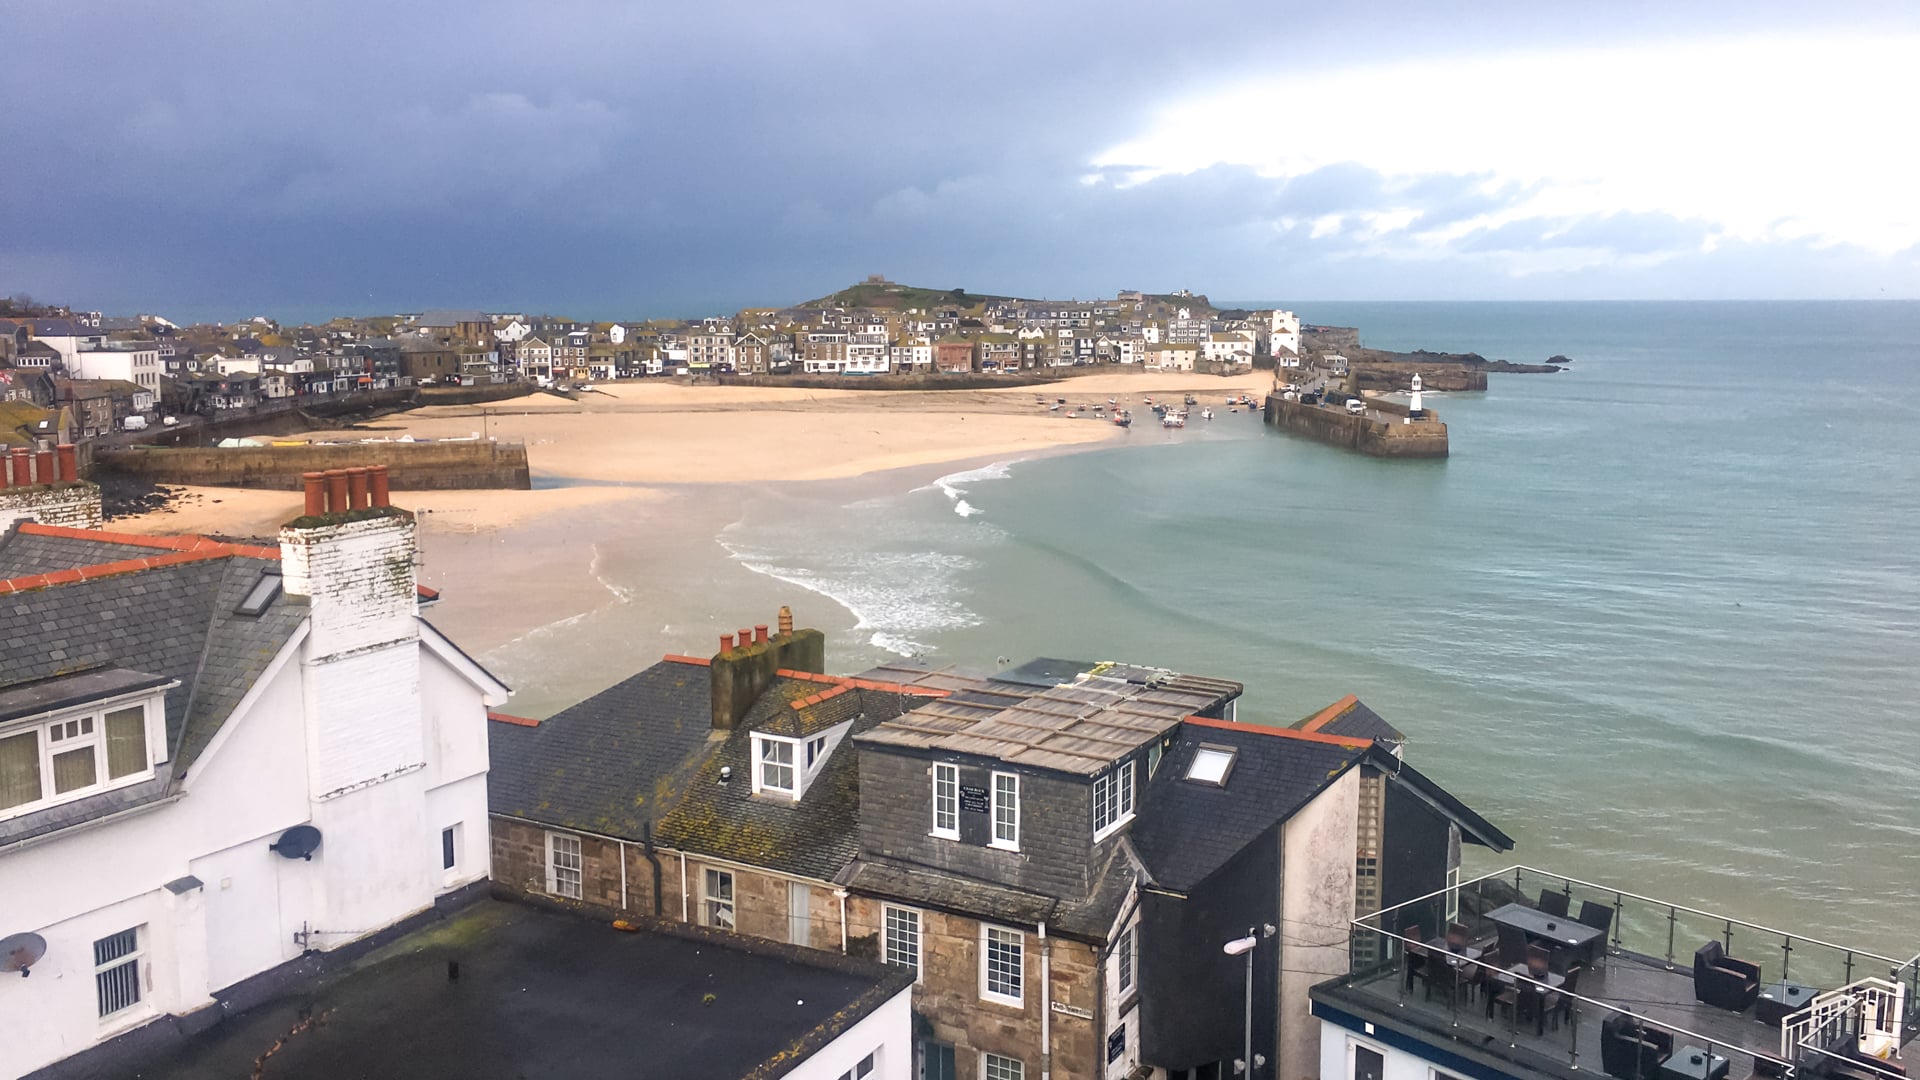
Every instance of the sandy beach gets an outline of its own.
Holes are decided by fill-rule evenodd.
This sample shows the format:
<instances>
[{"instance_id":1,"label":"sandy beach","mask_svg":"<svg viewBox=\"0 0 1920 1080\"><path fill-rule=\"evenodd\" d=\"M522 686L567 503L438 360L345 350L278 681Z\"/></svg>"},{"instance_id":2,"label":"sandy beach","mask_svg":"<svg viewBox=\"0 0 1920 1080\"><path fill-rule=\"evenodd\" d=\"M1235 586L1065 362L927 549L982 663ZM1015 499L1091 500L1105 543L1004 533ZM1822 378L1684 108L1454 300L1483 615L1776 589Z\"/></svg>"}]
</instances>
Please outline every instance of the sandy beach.
<instances>
[{"instance_id":1,"label":"sandy beach","mask_svg":"<svg viewBox=\"0 0 1920 1080\"><path fill-rule=\"evenodd\" d=\"M542 393L483 407L439 406L398 413L349 430L313 432L306 438L331 440L465 437L476 433L527 444L535 491L396 492L396 501L447 522L468 519L496 529L600 504L661 497L653 486L844 479L878 472L1039 454L1102 444L1122 436L1122 430L1091 412L1113 398L1143 414L1142 398L1175 399L1189 392L1218 407L1230 394L1262 395L1271 382L1268 372L1225 378L1189 373L1094 374L1044 386L957 391L817 390L789 387L693 386L665 380L610 384L573 400ZM123 531L268 536L299 509L295 492L187 487L167 510L116 519L112 526ZM1037 402L1067 400L1057 412Z\"/></svg>"},{"instance_id":2,"label":"sandy beach","mask_svg":"<svg viewBox=\"0 0 1920 1080\"><path fill-rule=\"evenodd\" d=\"M509 683L523 688L511 707L538 717L586 696L671 652L700 647L751 612L762 622L784 603L836 636L852 634L855 618L804 588L750 571L721 542L726 530L755 508L805 499L834 505L909 491L946 474L984 464L1110 445L1127 433L1090 412L1112 396L1145 417L1133 435L1165 438L1140 403L1143 396L1176 400L1188 391L1220 410L1229 393L1264 394L1269 373L1233 379L1173 374L1094 375L1044 387L944 392L807 390L795 388L695 387L665 382L618 384L573 401L543 393L486 407L433 407L387 416L357 428L308 436L345 439L486 435L526 441L535 490L394 491L394 503L416 512L419 529L418 579L442 594L426 616ZM271 538L302 506L298 492L199 487L175 489L166 509L109 521L119 531ZM1040 396L1069 401L1058 413L1035 403ZM1063 416L1084 403L1086 419Z\"/></svg>"}]
</instances>

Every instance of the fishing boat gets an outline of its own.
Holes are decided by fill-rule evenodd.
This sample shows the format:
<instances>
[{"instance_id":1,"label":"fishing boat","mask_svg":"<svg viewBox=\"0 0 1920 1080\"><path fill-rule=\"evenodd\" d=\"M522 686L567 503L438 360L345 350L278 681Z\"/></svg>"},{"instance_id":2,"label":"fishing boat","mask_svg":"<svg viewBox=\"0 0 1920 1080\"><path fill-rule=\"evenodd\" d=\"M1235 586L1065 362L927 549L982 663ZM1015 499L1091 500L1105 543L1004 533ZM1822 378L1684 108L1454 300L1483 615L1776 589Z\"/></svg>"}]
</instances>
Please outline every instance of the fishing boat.
<instances>
[{"instance_id":1,"label":"fishing boat","mask_svg":"<svg viewBox=\"0 0 1920 1080\"><path fill-rule=\"evenodd\" d=\"M1185 405L1192 406L1197 404L1197 398L1191 394L1187 394L1184 399Z\"/></svg>"},{"instance_id":2,"label":"fishing boat","mask_svg":"<svg viewBox=\"0 0 1920 1080\"><path fill-rule=\"evenodd\" d=\"M1178 411L1168 411L1162 417L1163 428L1184 428L1186 420L1186 413Z\"/></svg>"},{"instance_id":3,"label":"fishing boat","mask_svg":"<svg viewBox=\"0 0 1920 1080\"><path fill-rule=\"evenodd\" d=\"M1125 409L1116 409L1111 419L1115 425L1122 427L1130 427L1132 421L1130 411Z\"/></svg>"},{"instance_id":4,"label":"fishing boat","mask_svg":"<svg viewBox=\"0 0 1920 1080\"><path fill-rule=\"evenodd\" d=\"M1213 419L1214 415L1213 411L1210 407L1204 408L1201 415L1203 420L1209 420Z\"/></svg>"}]
</instances>

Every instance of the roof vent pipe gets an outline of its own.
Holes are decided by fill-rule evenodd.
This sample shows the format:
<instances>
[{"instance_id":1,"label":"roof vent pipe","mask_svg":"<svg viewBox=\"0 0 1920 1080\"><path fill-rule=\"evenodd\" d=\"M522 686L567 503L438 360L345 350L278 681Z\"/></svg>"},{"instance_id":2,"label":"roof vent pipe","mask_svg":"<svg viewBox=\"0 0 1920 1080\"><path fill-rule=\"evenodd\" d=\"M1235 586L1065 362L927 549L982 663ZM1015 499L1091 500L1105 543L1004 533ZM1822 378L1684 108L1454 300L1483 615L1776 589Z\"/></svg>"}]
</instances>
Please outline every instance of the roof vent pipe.
<instances>
[{"instance_id":1,"label":"roof vent pipe","mask_svg":"<svg viewBox=\"0 0 1920 1080\"><path fill-rule=\"evenodd\" d=\"M783 636L793 634L794 626L794 618L790 606L783 606L779 609L777 623L779 634Z\"/></svg>"}]
</instances>

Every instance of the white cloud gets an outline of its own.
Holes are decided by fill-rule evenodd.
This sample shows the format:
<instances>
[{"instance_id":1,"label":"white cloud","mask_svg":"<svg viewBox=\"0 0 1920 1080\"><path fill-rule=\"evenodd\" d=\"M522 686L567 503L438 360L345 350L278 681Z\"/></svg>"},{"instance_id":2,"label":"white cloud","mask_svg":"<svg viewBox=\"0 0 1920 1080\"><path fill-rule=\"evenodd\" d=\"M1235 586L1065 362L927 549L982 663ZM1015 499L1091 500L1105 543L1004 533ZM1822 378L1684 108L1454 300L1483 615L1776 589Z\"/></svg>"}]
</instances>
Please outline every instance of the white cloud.
<instances>
[{"instance_id":1,"label":"white cloud","mask_svg":"<svg viewBox=\"0 0 1920 1080\"><path fill-rule=\"evenodd\" d=\"M1440 58L1412 63L1299 71L1249 82L1161 110L1140 135L1097 156L1092 165L1128 185L1220 164L1248 166L1276 179L1302 176L1331 165L1353 163L1400 180L1430 175L1487 176L1486 186L1523 185L1505 208L1409 237L1407 245L1443 247L1469 233L1533 218L1564 219L1623 213L1654 213L1711 223L1730 238L1749 241L1794 240L1853 245L1885 255L1920 244L1920 200L1911 199L1912 178L1920 174L1920 142L1910 137L1911 107L1920 100L1920 36L1893 34L1869 37L1749 38ZM1414 224L1414 215L1390 211L1368 224L1376 234Z\"/></svg>"}]
</instances>

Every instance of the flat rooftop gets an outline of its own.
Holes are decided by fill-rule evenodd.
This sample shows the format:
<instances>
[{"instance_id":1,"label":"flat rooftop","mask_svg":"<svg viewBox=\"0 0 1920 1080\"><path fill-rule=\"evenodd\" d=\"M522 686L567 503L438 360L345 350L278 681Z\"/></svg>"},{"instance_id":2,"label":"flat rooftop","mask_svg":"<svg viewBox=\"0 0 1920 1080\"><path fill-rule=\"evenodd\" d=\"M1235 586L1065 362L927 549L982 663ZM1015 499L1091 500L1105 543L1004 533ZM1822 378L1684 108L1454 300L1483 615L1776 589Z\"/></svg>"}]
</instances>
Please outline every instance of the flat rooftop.
<instances>
[{"instance_id":1,"label":"flat rooftop","mask_svg":"<svg viewBox=\"0 0 1920 1080\"><path fill-rule=\"evenodd\" d=\"M137 1058L139 1076L161 1080L254 1076L272 1080L339 1080L366 1077L520 1078L525 1077L740 1078L783 1056L789 1068L906 987L906 977L823 953L818 964L795 959L800 951L753 942L752 949L660 932L626 932L572 914L484 899L427 928L405 935L327 976L300 978L273 999L157 1053L149 1046ZM55 1065L52 1076L131 1076L131 1061L121 1060L77 1072ZM450 977L448 962L458 962L458 978ZM768 1077L787 1071L773 1064Z\"/></svg>"},{"instance_id":2,"label":"flat rooftop","mask_svg":"<svg viewBox=\"0 0 1920 1080\"><path fill-rule=\"evenodd\" d=\"M1730 1077L1743 1078L1805 1058L1805 1048L1782 1039L1782 1026L1757 1003L1735 1011L1698 1000L1693 973L1694 951L1709 941L1722 943L1727 955L1755 964L1761 992L1775 994L1788 982L1826 993L1871 977L1905 985L1908 1012L1901 1042L1910 1042L1920 1027L1920 955L1909 961L1765 927L1730 916L1525 867L1515 867L1461 884L1456 893L1421 898L1355 921L1353 973L1313 988L1315 1014L1341 1013L1364 1021L1419 1030L1425 1043L1514 1076L1525 1070L1577 1079L1601 1074L1599 1030L1607 1018L1626 1012L1671 1035L1676 1053L1689 1044L1730 1059ZM1571 1014L1558 1024L1516 1018L1506 1009L1488 1010L1486 986L1507 961L1493 956L1501 920L1517 909L1530 909L1574 929L1605 928L1598 946L1589 954L1552 948L1556 980L1571 966L1581 966ZM1422 979L1405 977L1403 938L1437 941L1451 921L1465 927L1471 948L1488 950L1483 965L1469 962L1460 969L1475 986L1451 1000L1443 984L1430 995ZM1566 906L1567 915L1543 910L1549 897Z\"/></svg>"},{"instance_id":3,"label":"flat rooftop","mask_svg":"<svg viewBox=\"0 0 1920 1080\"><path fill-rule=\"evenodd\" d=\"M1214 714L1244 691L1240 683L1133 665L1041 658L994 675L974 674L950 667L930 668L890 663L863 673L859 678L939 689L949 693L857 736L862 743L970 754L1083 776L1102 772L1123 756L1165 735L1189 716Z\"/></svg>"}]
</instances>

